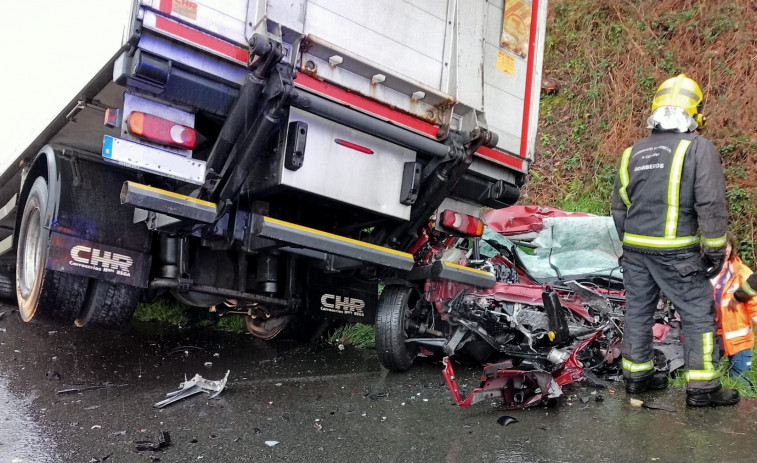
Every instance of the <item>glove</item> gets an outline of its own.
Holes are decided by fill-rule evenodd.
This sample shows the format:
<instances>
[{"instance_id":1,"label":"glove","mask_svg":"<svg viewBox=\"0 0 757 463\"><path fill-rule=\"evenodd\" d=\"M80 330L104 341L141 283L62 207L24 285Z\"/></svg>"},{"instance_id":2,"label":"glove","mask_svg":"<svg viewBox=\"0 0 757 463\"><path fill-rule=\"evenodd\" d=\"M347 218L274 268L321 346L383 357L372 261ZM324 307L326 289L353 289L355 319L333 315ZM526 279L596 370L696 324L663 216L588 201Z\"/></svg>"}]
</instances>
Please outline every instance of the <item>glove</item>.
<instances>
[{"instance_id":1,"label":"glove","mask_svg":"<svg viewBox=\"0 0 757 463\"><path fill-rule=\"evenodd\" d=\"M707 279L710 279L719 274L725 260L725 246L715 249L705 249L702 258L704 270L704 274Z\"/></svg>"},{"instance_id":2,"label":"glove","mask_svg":"<svg viewBox=\"0 0 757 463\"><path fill-rule=\"evenodd\" d=\"M740 302L734 297L729 301L727 308L731 311L738 311Z\"/></svg>"}]
</instances>

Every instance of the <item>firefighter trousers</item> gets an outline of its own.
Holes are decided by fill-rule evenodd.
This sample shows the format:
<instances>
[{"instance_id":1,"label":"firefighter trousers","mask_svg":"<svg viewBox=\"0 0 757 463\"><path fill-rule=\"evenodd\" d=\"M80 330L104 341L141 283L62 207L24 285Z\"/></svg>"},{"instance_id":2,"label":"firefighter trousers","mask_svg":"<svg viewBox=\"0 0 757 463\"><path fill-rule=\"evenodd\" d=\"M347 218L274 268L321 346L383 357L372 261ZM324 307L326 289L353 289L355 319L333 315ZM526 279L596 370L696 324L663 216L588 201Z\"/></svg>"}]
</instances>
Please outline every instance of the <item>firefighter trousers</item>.
<instances>
[{"instance_id":1,"label":"firefighter trousers","mask_svg":"<svg viewBox=\"0 0 757 463\"><path fill-rule=\"evenodd\" d=\"M700 254L694 251L677 254L648 254L625 250L622 259L624 284L626 291L626 307L623 342L621 347L623 358L623 374L626 379L642 380L654 373L653 334L654 314L659 301L660 289L670 299L681 318L684 338L684 358L689 391L706 392L719 388L720 384L718 364L720 353L715 347L715 322L712 286L705 276Z\"/></svg>"}]
</instances>

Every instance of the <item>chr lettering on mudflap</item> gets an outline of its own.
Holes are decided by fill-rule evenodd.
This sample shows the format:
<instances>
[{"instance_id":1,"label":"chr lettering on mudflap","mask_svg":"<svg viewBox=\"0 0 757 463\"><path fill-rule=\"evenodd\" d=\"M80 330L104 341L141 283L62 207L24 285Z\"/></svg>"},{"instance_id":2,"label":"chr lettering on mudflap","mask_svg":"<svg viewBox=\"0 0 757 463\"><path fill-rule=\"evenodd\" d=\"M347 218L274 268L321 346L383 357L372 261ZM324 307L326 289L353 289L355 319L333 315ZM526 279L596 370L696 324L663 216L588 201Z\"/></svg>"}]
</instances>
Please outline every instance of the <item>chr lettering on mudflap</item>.
<instances>
[{"instance_id":1,"label":"chr lettering on mudflap","mask_svg":"<svg viewBox=\"0 0 757 463\"><path fill-rule=\"evenodd\" d=\"M82 245L78 245L71 248L70 255L73 260L69 261L69 265L107 273L115 273L120 276L131 277L130 268L133 264L132 258L128 256L98 249Z\"/></svg>"},{"instance_id":2,"label":"chr lettering on mudflap","mask_svg":"<svg viewBox=\"0 0 757 463\"><path fill-rule=\"evenodd\" d=\"M361 299L331 294L323 294L320 299L322 311L326 311L358 316L364 316L363 308L365 307L365 302Z\"/></svg>"}]
</instances>

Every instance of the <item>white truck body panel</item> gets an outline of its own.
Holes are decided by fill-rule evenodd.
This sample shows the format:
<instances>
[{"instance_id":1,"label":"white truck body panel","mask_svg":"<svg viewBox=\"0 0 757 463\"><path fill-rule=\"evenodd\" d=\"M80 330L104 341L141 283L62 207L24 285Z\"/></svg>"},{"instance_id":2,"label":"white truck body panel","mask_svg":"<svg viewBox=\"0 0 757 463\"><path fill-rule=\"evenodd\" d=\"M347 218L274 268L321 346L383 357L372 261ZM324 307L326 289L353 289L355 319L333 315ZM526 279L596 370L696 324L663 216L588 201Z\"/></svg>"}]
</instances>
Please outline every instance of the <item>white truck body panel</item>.
<instances>
[{"instance_id":1,"label":"white truck body panel","mask_svg":"<svg viewBox=\"0 0 757 463\"><path fill-rule=\"evenodd\" d=\"M26 149L58 113L69 107L70 102L121 47L130 19L131 0L68 0L64 2L50 1L42 2L14 2L12 7L6 8L0 20L0 47L4 61L13 72L3 72L2 100L6 109L0 113L0 179L8 169L14 169Z\"/></svg>"},{"instance_id":2,"label":"white truck body panel","mask_svg":"<svg viewBox=\"0 0 757 463\"><path fill-rule=\"evenodd\" d=\"M30 51L18 57L25 71L16 85L5 85L18 99L5 100L13 123L0 123L0 127L15 127L14 134L0 134L0 178L7 178L21 158L33 156L35 137L57 113L69 111L75 103L70 100L119 49L132 18L153 17L155 12L167 13L177 24L202 29L202 35L227 44L238 53L255 30L280 28L302 34L312 41L311 49L304 50L303 61L310 58L317 61L315 74L320 78L436 123L449 122L440 119L445 105L453 104L485 112L488 127L499 135L498 150L510 154L484 155L483 161L510 166L517 171L526 172L533 158L547 6L547 0L518 0L529 5L539 5L533 16L537 21L536 36L531 38L532 72L528 70L529 60L501 47L504 0L376 0L368 2L341 0L134 0L131 6L136 9L132 16L127 14L129 0L103 3L93 0L78 0L35 12L34 17L45 16L45 21L30 21L9 17L24 26L10 29L13 34L27 33L28 43L22 37L4 38L3 44L38 43L38 49L50 49L37 38L66 37L66 47L58 47L42 61ZM329 47L345 55L343 63L328 64ZM237 81L242 74L233 71L238 63L228 59L228 80ZM497 62L503 55L509 64L504 70ZM60 20L63 14L72 14L72 21ZM76 128L67 128L70 135L77 134ZM74 141L74 136L63 136L66 142ZM53 70L67 70L51 76ZM477 161L472 170L481 170ZM530 95L526 94L530 78Z\"/></svg>"}]
</instances>

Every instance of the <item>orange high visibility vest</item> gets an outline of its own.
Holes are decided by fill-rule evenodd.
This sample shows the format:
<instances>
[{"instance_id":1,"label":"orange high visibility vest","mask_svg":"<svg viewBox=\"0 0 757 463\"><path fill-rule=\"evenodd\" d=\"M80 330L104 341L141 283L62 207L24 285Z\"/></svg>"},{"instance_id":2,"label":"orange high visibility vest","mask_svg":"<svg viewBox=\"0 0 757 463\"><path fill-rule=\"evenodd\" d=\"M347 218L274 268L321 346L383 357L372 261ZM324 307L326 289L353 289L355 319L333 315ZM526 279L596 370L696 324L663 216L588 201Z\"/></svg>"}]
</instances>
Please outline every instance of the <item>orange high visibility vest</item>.
<instances>
[{"instance_id":1,"label":"orange high visibility vest","mask_svg":"<svg viewBox=\"0 0 757 463\"><path fill-rule=\"evenodd\" d=\"M718 313L718 334L722 336L725 355L731 356L746 349L752 349L754 345L754 335L751 324L757 324L757 298L753 298L746 302L740 303L737 311L728 310L728 305L734 293L751 274L751 270L743 264L740 258L734 257L728 264L728 269L731 274L730 278L724 283L720 303L716 309ZM716 282L722 278L722 273L711 281ZM714 288L715 293L718 288Z\"/></svg>"}]
</instances>

